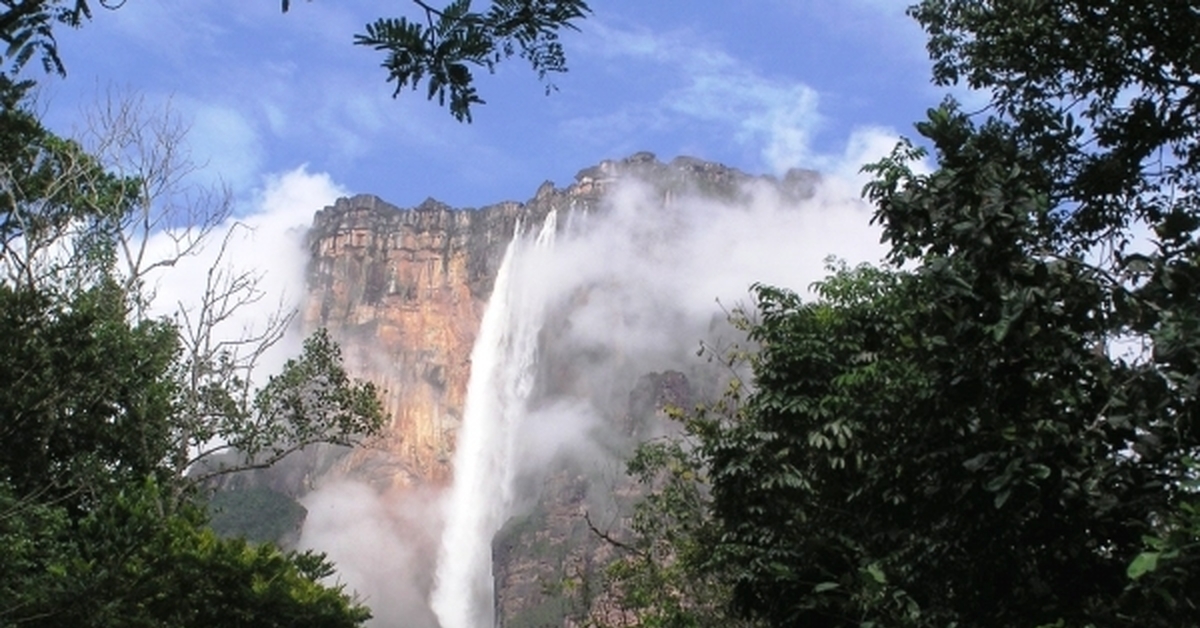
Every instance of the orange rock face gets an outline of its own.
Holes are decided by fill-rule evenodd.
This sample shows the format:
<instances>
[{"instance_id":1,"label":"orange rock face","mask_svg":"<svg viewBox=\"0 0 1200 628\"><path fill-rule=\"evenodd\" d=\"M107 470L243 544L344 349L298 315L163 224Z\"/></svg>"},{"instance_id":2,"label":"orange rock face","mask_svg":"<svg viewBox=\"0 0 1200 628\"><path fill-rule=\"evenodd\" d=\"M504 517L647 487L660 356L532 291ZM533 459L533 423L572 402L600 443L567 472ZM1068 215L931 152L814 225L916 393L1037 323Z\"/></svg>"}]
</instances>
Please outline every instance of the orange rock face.
<instances>
[{"instance_id":1,"label":"orange rock face","mask_svg":"<svg viewBox=\"0 0 1200 628\"><path fill-rule=\"evenodd\" d=\"M666 210L676 196L695 195L735 201L754 178L721 165L688 158L662 163L646 152L618 161L607 161L579 172L573 184L561 190L545 182L527 203L504 203L479 209L455 209L432 200L406 210L366 195L341 200L317 213L309 237L308 295L301 317L308 330L325 326L340 343L350 375L373 381L381 390L390 422L382 435L368 446L356 448L340 459L330 475L368 481L390 500L425 499L450 482L455 439L462 420L475 340L505 249L518 228L534 232L552 209L560 212L559 228L569 229L571 213L603 212L606 196L616 181L628 176L646 183L652 199L645 211ZM546 624L548 608L566 614L554 625L581 625L615 607L613 598L583 599L586 587L555 594L544 583L596 580L614 553L591 531L583 513L610 511L614 521L625 521L640 494L619 465L595 478L592 470L567 466L551 468L535 490L540 495L537 506L509 523L492 544L499 625L515 628ZM622 371L610 381L592 382L572 363L579 357L570 345L555 346L555 334L571 324L571 312L586 305L587 293L580 293L558 311L549 313L539 360L544 362L542 394L567 398L598 397L614 432L609 448L632 451L633 442L662 431L664 405L690 406L693 396L710 392L681 372L644 373L640 364L622 361L622 347L596 347ZM796 171L777 183L783 194L799 197L811 194L816 174ZM296 473L310 489L309 472L319 484L327 467L314 463ZM435 541L420 541L427 556L436 556ZM427 596L432 574L421 584ZM580 229L598 222L579 220ZM590 503L592 492L604 498ZM433 490L410 490L424 484Z\"/></svg>"},{"instance_id":2,"label":"orange rock face","mask_svg":"<svg viewBox=\"0 0 1200 628\"><path fill-rule=\"evenodd\" d=\"M619 161L607 161L579 172L573 184L560 190L547 181L526 204L509 202L478 209L455 209L431 199L412 209L400 209L368 194L342 200L316 213L309 237L308 297L301 316L306 328L326 327L340 341L350 374L373 381L382 391L391 422L381 438L341 460L340 471L383 488L402 487L424 482L443 483L450 478L455 436L462 418L474 341L503 253L519 223L529 227L539 224L551 209L588 213L600 210L607 190L622 176L654 182L665 204L673 194L689 189L717 196L736 194L738 184L752 178L727 167L684 157L663 165L647 152Z\"/></svg>"},{"instance_id":3,"label":"orange rock face","mask_svg":"<svg viewBox=\"0 0 1200 628\"><path fill-rule=\"evenodd\" d=\"M357 451L342 463L343 469L376 485L404 486L416 481L444 482L449 476L455 433L461 420L472 348L498 260L522 208L514 204L493 207L486 211L454 210L431 201L411 210L401 210L368 195L341 200L317 214L310 236L309 298L302 317L308 328L327 326L341 342L349 370L359 377L371 380L383 391L385 408L392 419L382 438ZM495 224L477 225L484 220Z\"/></svg>"}]
</instances>

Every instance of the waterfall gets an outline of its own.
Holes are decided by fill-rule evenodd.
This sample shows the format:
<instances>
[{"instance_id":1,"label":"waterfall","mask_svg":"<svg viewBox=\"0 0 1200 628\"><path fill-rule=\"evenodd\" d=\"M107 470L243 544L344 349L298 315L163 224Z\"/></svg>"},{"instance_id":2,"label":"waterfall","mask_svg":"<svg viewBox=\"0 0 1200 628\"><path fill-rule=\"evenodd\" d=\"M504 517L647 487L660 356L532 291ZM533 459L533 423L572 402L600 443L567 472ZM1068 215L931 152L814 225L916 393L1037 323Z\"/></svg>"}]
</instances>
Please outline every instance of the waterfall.
<instances>
[{"instance_id":1,"label":"waterfall","mask_svg":"<svg viewBox=\"0 0 1200 628\"><path fill-rule=\"evenodd\" d=\"M471 356L471 368L463 421L457 438L453 483L449 494L431 604L442 628L490 628L495 624L491 544L494 537L509 515L513 500L515 436L534 385L539 332L542 325L545 305L538 287L519 280L520 270L530 255L552 246L557 228L555 211L549 212L532 246L522 238L520 222L505 251Z\"/></svg>"}]
</instances>

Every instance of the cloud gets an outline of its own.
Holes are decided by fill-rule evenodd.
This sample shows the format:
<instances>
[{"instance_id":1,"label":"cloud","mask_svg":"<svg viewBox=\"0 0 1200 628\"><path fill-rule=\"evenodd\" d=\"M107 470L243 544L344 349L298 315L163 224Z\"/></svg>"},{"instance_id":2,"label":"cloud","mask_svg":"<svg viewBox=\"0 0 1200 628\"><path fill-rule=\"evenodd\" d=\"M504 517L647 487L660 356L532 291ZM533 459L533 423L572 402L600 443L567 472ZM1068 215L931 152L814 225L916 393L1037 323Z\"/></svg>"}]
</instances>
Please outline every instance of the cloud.
<instances>
[{"instance_id":1,"label":"cloud","mask_svg":"<svg viewBox=\"0 0 1200 628\"><path fill-rule=\"evenodd\" d=\"M885 127L863 126L853 128L840 147L831 151L819 147L830 142L819 142L828 122L821 110L821 94L803 82L767 75L688 31L657 33L639 29L621 29L598 21L589 27L595 39L585 41L585 49L599 56L640 65L636 68L626 67L625 72L647 71L667 77L668 89L652 101L635 103L593 117L576 117L563 124L567 133L583 137L609 134L628 137L648 131L695 124L710 134L725 134L744 147L756 151L763 166L778 175L796 167L813 169L857 183L860 165L888 154L900 135Z\"/></svg>"},{"instance_id":2,"label":"cloud","mask_svg":"<svg viewBox=\"0 0 1200 628\"><path fill-rule=\"evenodd\" d=\"M303 246L304 236L315 212L346 193L324 173L310 173L302 166L291 171L266 177L249 201L236 208L233 215L215 226L195 253L181 258L169 266L156 269L145 279L152 294L151 314L182 319L184 314L194 319L198 313L211 270L230 278L244 276L252 279L253 285L241 294L248 301L215 329L216 338L231 340L261 332L270 317L284 315L296 309L306 292L304 278L308 255ZM300 338L290 336L261 358L256 375L263 378L278 371L285 360L298 352ZM176 255L178 239L188 236L182 228L152 234L147 243L148 260L168 259Z\"/></svg>"},{"instance_id":3,"label":"cloud","mask_svg":"<svg viewBox=\"0 0 1200 628\"><path fill-rule=\"evenodd\" d=\"M321 487L301 500L308 511L300 542L300 547L324 552L337 566L336 582L344 585L373 611L374 618L370 625L376 628L438 628L426 602L432 579L433 554L432 550L440 523L435 494L415 489L404 493L380 494L370 487L349 480Z\"/></svg>"}]
</instances>

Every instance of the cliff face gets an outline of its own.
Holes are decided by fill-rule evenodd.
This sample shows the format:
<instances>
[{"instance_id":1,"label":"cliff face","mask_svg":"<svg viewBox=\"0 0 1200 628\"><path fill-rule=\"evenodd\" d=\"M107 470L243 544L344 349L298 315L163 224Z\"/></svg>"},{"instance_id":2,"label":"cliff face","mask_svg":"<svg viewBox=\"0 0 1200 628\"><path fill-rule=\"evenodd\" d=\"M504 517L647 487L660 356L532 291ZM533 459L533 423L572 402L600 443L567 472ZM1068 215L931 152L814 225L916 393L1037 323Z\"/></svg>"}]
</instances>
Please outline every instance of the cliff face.
<instances>
[{"instance_id":1,"label":"cliff face","mask_svg":"<svg viewBox=\"0 0 1200 628\"><path fill-rule=\"evenodd\" d=\"M349 367L357 376L372 380L384 391L385 408L392 420L383 438L368 448L357 450L342 464L354 474L378 484L406 485L418 480L440 481L448 478L454 431L461 419L473 343L498 258L524 208L515 204L498 205L483 213L455 210L430 200L411 210L400 210L370 195L341 200L317 214L310 235L312 258L309 274L310 297L302 318L308 327L327 326L342 344Z\"/></svg>"},{"instance_id":2,"label":"cliff face","mask_svg":"<svg viewBox=\"0 0 1200 628\"><path fill-rule=\"evenodd\" d=\"M623 538L622 524L631 517L644 488L618 469L599 470L565 463L545 477L537 503L528 512L513 518L495 537L493 552L498 626L502 628L535 628L546 626L626 625L629 618L612 614L619 611L604 586L604 568L622 557L624 551L597 535L597 531ZM648 373L639 377L615 426L619 439L614 452L621 459L631 454L634 446L662 430L667 423L667 408L690 408L699 399L686 374L674 371Z\"/></svg>"},{"instance_id":3,"label":"cliff face","mask_svg":"<svg viewBox=\"0 0 1200 628\"><path fill-rule=\"evenodd\" d=\"M355 375L375 382L384 392L384 406L392 419L383 437L340 462L341 471L381 487L402 487L421 482L443 483L449 479L451 454L463 413L472 349L482 314L505 249L518 225L538 225L551 209L585 213L603 211L605 194L618 179L633 178L647 182L666 203L676 194L694 193L732 200L752 177L722 165L682 157L664 165L647 152L623 160L607 161L579 172L573 184L559 190L547 181L526 203L507 202L478 209L456 209L431 199L414 208L401 209L368 194L340 200L316 213L309 237L311 260L308 275L309 294L302 318L307 328L328 327L342 344L348 366ZM781 186L786 194L807 196L816 180L813 173L797 171L786 176Z\"/></svg>"},{"instance_id":4,"label":"cliff face","mask_svg":"<svg viewBox=\"0 0 1200 628\"><path fill-rule=\"evenodd\" d=\"M442 495L451 478L453 453L464 413L473 346L505 252L516 231L535 233L552 210L558 211L556 254L571 250L583 256L570 259L583 266L618 266L625 275L590 275L573 265L566 274L584 280L563 291L540 319L530 412L539 416L537 426L512 437L530 441L522 453L536 459L536 472L523 471L514 478L514 515L492 540L494 597L498 625L515 628L551 625L585 625L616 608L602 588L604 566L616 557L613 547L598 536L591 522L620 537L642 489L622 469L636 443L666 432L665 406L687 407L719 390L721 378L690 362L647 363L643 344L674 358L676 337L695 338L716 328L712 320L681 317L674 283L656 292L624 292L622 281L654 273L654 267L681 252L655 248L686 228L676 213L642 214L695 207L675 200L690 197L726 201L721 207L751 206L756 181L765 183L784 204L811 196L817 181L815 173L795 170L781 180L753 177L721 165L683 157L664 164L647 152L584 169L564 189L545 182L526 203L506 202L477 209L453 208L431 199L413 208L399 208L367 195L343 199L317 213L309 237L308 298L301 317L309 329L323 325L340 341L351 375L372 380L382 389L390 423L380 439L345 454L329 467L336 455L317 452L297 463L295 475L311 486L336 477L364 481L409 512L413 495ZM417 566L416 615L401 613L406 625L436 626L428 606L440 519L420 520L429 530L399 529L424 562ZM553 433L566 431L563 421L587 431L586 454L557 457ZM571 248L615 222L623 226L615 246L634 262L612 256L613 239L595 248ZM636 202L613 202L615 187L624 180L640 181ZM631 321L664 315L662 326L637 327ZM689 287L693 275L674 278ZM711 272L725 262L719 260L704 267ZM692 358L694 351L684 346L679 352ZM718 240L738 237L721 231Z\"/></svg>"}]
</instances>

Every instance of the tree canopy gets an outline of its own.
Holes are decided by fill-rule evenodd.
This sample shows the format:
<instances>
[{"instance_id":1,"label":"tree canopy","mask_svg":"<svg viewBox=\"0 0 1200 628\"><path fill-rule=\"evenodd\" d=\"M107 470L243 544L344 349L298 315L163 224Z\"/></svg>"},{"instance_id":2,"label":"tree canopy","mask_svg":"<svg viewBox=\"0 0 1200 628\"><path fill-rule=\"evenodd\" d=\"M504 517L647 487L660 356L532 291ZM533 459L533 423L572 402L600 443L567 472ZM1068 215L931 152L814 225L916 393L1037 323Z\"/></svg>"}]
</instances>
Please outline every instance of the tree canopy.
<instances>
[{"instance_id":1,"label":"tree canopy","mask_svg":"<svg viewBox=\"0 0 1200 628\"><path fill-rule=\"evenodd\" d=\"M686 472L703 480L701 513L680 530L707 543L702 553L680 544L662 560L682 561L694 578L718 579L716 591L736 614L775 625L888 626L1003 625L1064 626L1187 625L1199 611L1197 456L1200 331L1196 185L1200 183L1196 86L1200 15L1184 2L925 0L909 10L928 32L935 83L963 83L990 96L988 108L968 114L949 98L916 127L937 163L933 173L920 174L911 165L927 151L906 142L870 170L876 178L865 190L890 251L884 267L837 268L808 301L787 290L758 285L755 306L740 319L750 334L753 381L685 423L695 446Z\"/></svg>"},{"instance_id":2,"label":"tree canopy","mask_svg":"<svg viewBox=\"0 0 1200 628\"><path fill-rule=\"evenodd\" d=\"M370 613L338 587L319 583L333 572L321 555L284 552L275 547L216 538L198 504L196 467L214 450L233 450L232 466L205 466L208 475L265 465L316 441L351 444L379 430L384 417L375 387L348 378L337 347L324 332L315 334L281 372L255 389L249 371L255 364L236 355L239 342L216 342L194 351L196 334L215 334L213 324L194 325L186 338L176 320L149 317L141 307L145 298L116 259L131 213L141 211L136 176L114 174L78 143L55 136L26 108L24 95L30 86L0 74L0 212L0 402L0 586L0 627L19 626L360 626ZM245 284L234 282L206 300L237 304Z\"/></svg>"},{"instance_id":3,"label":"tree canopy","mask_svg":"<svg viewBox=\"0 0 1200 628\"><path fill-rule=\"evenodd\" d=\"M423 0L411 0L418 17L383 17L365 25L364 32L353 36L353 43L386 53L382 64L389 82L395 82L394 97L410 86L414 90L425 84L427 98L447 107L457 121L471 121L471 106L486 103L477 91L472 70L494 71L498 63L515 56L525 60L546 86L547 93L556 89L548 77L567 70L566 58L559 34L564 30L578 30L577 23L592 11L585 0L491 0L484 11L472 10L471 0L452 0L440 8ZM16 71L37 57L46 71L66 74L66 66L60 56L54 32L57 27L79 28L93 17L93 4L110 10L124 7L124 0L38 0L3 0L0 4L0 38L7 46L5 54ZM281 0L281 10L286 13L292 8L290 0Z\"/></svg>"}]
</instances>

